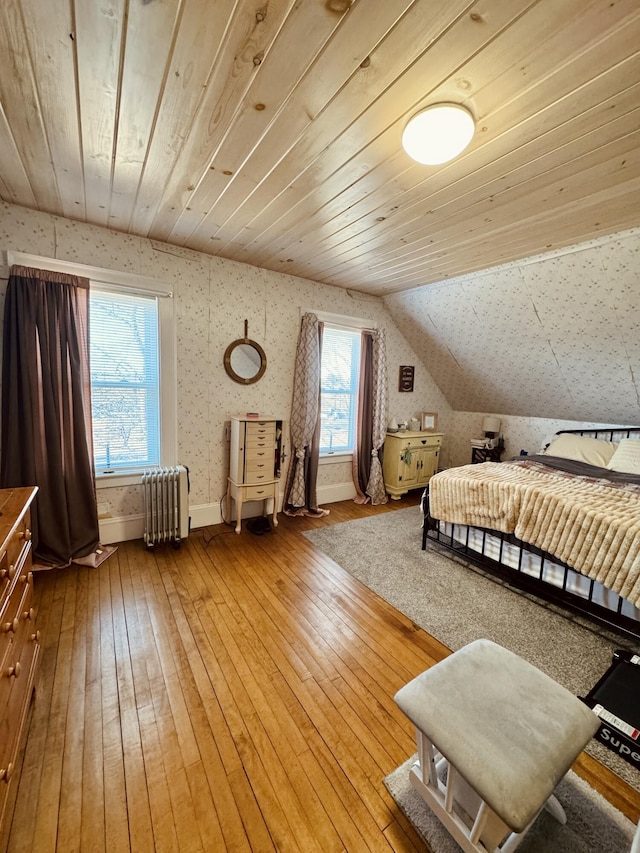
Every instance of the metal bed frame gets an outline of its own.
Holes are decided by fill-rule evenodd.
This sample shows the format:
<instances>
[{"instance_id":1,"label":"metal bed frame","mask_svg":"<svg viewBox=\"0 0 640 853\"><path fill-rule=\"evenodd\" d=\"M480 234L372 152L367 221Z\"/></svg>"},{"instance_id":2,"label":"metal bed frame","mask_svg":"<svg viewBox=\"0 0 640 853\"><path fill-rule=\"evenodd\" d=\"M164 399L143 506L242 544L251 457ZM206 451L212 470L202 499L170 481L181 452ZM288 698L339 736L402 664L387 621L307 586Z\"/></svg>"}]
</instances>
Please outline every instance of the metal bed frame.
<instances>
[{"instance_id":1,"label":"metal bed frame","mask_svg":"<svg viewBox=\"0 0 640 853\"><path fill-rule=\"evenodd\" d=\"M574 569L550 554L509 534L498 531L443 522L431 517L429 511L428 486L424 493L422 506L424 515L422 549L426 549L427 539L435 542L469 562L507 581L511 586L530 593L580 615L601 626L636 640L640 639L640 620L627 615L622 611L626 600L614 593L609 593L618 600L616 609L610 609L593 600L596 581L586 578L589 588L586 598L571 592L567 588L569 573L581 574ZM631 437L640 437L640 427L570 430L562 430L557 434L568 433L613 441ZM525 573L522 569L523 557L525 553L533 554L540 558L538 577ZM506 544L519 548L518 567L513 566L502 562L503 550ZM545 570L552 565L554 570L561 569L563 574L561 587L544 580ZM489 535L500 541L498 561L486 553ZM480 531L482 541L481 551L473 549L469 543L471 530ZM458 537L454 538L454 530L463 533L463 541ZM450 533L440 528L449 525Z\"/></svg>"}]
</instances>

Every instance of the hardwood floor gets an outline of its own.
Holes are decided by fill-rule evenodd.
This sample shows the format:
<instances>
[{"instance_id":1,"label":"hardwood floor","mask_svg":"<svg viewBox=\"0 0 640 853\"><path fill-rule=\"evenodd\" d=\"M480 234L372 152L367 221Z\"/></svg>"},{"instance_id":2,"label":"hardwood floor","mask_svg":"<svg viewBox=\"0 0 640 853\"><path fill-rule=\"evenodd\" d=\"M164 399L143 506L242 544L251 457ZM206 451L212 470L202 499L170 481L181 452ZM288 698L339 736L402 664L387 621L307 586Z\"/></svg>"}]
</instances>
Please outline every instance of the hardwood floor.
<instances>
[{"instance_id":1,"label":"hardwood floor","mask_svg":"<svg viewBox=\"0 0 640 853\"><path fill-rule=\"evenodd\" d=\"M37 575L35 586L43 652L19 783L14 794L13 820L5 822L3 842L9 851L262 851L422 851L426 849L385 789L382 778L414 752L413 730L391 698L400 686L448 653L446 648L332 562L300 535L304 529L413 505L417 494L379 508L359 507L349 501L331 505L331 515L321 520L281 518L277 532L259 537L222 526L194 532L178 552L166 547L149 554L138 541L125 543L98 569L71 568ZM577 768L636 820L640 814L640 796L592 761Z\"/></svg>"}]
</instances>

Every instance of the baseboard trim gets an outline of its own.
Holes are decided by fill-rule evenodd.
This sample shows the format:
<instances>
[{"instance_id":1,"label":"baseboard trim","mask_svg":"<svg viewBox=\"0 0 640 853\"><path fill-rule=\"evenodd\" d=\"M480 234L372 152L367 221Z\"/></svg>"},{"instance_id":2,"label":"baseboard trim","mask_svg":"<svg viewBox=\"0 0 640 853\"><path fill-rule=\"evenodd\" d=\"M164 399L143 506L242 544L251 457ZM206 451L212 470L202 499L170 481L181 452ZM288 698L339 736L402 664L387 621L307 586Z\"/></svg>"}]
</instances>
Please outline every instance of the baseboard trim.
<instances>
[{"instance_id":1,"label":"baseboard trim","mask_svg":"<svg viewBox=\"0 0 640 853\"><path fill-rule=\"evenodd\" d=\"M330 503L356 498L356 491L352 481L338 484L322 486L318 487L317 494L319 504Z\"/></svg>"},{"instance_id":2,"label":"baseboard trim","mask_svg":"<svg viewBox=\"0 0 640 853\"><path fill-rule=\"evenodd\" d=\"M119 542L143 538L144 530L144 516L140 514L132 516L99 519L100 538L101 544L111 544ZM222 523L221 503L219 502L189 506L190 530ZM318 501L320 505L354 498L356 494L353 482L317 487ZM243 504L243 517L250 517L257 512L262 512L262 502L253 501ZM282 494L279 501L280 509L282 505Z\"/></svg>"},{"instance_id":3,"label":"baseboard trim","mask_svg":"<svg viewBox=\"0 0 640 853\"><path fill-rule=\"evenodd\" d=\"M105 545L129 540L142 539L144 532L144 518L141 514L136 516L113 517L99 519L99 524L100 542Z\"/></svg>"}]
</instances>

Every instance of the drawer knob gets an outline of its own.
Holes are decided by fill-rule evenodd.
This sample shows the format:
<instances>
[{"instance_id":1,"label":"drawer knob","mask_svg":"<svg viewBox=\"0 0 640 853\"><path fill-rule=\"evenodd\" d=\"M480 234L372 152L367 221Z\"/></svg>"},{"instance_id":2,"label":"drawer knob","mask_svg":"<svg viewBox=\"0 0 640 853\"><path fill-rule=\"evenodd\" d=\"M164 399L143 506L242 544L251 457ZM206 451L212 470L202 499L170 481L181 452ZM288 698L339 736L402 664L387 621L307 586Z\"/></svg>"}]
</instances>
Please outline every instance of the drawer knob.
<instances>
[{"instance_id":1,"label":"drawer knob","mask_svg":"<svg viewBox=\"0 0 640 853\"><path fill-rule=\"evenodd\" d=\"M10 621L2 624L2 631L5 633L10 633L8 632L17 633L19 626L19 621L17 617Z\"/></svg>"},{"instance_id":2,"label":"drawer knob","mask_svg":"<svg viewBox=\"0 0 640 853\"><path fill-rule=\"evenodd\" d=\"M27 583L31 584L33 581L33 573L31 572L26 573L28 574L21 575L20 580L21 583Z\"/></svg>"},{"instance_id":3,"label":"drawer knob","mask_svg":"<svg viewBox=\"0 0 640 853\"><path fill-rule=\"evenodd\" d=\"M26 528L24 531L20 531L18 535L19 540L20 539L24 539L26 541L30 541L32 537L32 534L30 529Z\"/></svg>"},{"instance_id":4,"label":"drawer knob","mask_svg":"<svg viewBox=\"0 0 640 853\"><path fill-rule=\"evenodd\" d=\"M8 572L8 576L10 580L15 576L16 570L16 566L17 565L13 564L9 566Z\"/></svg>"},{"instance_id":5,"label":"drawer knob","mask_svg":"<svg viewBox=\"0 0 640 853\"><path fill-rule=\"evenodd\" d=\"M18 678L21 672L22 668L20 661L17 661L13 666L9 667L7 671L7 675L9 678L13 677Z\"/></svg>"},{"instance_id":6,"label":"drawer knob","mask_svg":"<svg viewBox=\"0 0 640 853\"><path fill-rule=\"evenodd\" d=\"M35 617L35 612L34 608L30 608L28 611L24 611L23 613L23 617L26 621L33 620Z\"/></svg>"},{"instance_id":7,"label":"drawer knob","mask_svg":"<svg viewBox=\"0 0 640 853\"><path fill-rule=\"evenodd\" d=\"M4 781L7 783L9 783L13 774L14 764L9 762L8 767L0 769L0 781Z\"/></svg>"},{"instance_id":8,"label":"drawer knob","mask_svg":"<svg viewBox=\"0 0 640 853\"><path fill-rule=\"evenodd\" d=\"M38 643L40 642L41 633L38 629L35 633L30 636L31 641Z\"/></svg>"}]
</instances>

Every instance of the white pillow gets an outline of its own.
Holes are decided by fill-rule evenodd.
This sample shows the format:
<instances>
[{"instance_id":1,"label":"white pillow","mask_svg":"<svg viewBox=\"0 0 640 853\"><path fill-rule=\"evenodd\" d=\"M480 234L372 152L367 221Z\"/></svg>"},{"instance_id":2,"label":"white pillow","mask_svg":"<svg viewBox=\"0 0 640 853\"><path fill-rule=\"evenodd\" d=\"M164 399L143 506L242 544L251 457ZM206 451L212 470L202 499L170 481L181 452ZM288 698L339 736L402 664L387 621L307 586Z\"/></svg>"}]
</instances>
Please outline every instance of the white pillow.
<instances>
[{"instance_id":1,"label":"white pillow","mask_svg":"<svg viewBox=\"0 0 640 853\"><path fill-rule=\"evenodd\" d=\"M617 445L612 442L566 433L557 436L546 450L544 454L582 462L599 467L606 467L616 451Z\"/></svg>"},{"instance_id":2,"label":"white pillow","mask_svg":"<svg viewBox=\"0 0 640 853\"><path fill-rule=\"evenodd\" d=\"M628 473L640 474L640 439L622 439L617 449L606 466L610 470Z\"/></svg>"}]
</instances>

